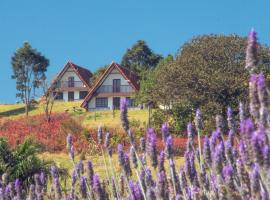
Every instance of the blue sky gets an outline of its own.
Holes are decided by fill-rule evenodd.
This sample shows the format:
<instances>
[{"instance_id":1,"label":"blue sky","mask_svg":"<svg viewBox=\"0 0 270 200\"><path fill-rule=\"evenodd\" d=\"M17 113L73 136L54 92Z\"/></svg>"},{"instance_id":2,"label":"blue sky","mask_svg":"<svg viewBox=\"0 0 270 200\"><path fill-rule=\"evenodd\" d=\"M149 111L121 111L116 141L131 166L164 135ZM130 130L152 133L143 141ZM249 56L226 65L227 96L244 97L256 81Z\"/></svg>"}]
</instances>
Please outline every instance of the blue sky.
<instances>
[{"instance_id":1,"label":"blue sky","mask_svg":"<svg viewBox=\"0 0 270 200\"><path fill-rule=\"evenodd\" d=\"M50 80L63 66L69 59L80 66L84 66L93 71L98 67L109 63L113 60L119 62L126 49L140 39L144 39L154 51L163 55L174 54L181 45L193 37L201 34L218 33L228 34L233 33L245 36L252 26L257 30L260 41L266 44L270 44L270 28L269 24L270 14L269 10L270 6L270 0L261 1L241 0L162 0L55 0L0 0L0 92L0 103L16 103L16 91L15 80L11 80L12 71L10 60L17 47L21 47L24 41L29 41L32 46L42 52L50 61L47 75Z\"/></svg>"}]
</instances>

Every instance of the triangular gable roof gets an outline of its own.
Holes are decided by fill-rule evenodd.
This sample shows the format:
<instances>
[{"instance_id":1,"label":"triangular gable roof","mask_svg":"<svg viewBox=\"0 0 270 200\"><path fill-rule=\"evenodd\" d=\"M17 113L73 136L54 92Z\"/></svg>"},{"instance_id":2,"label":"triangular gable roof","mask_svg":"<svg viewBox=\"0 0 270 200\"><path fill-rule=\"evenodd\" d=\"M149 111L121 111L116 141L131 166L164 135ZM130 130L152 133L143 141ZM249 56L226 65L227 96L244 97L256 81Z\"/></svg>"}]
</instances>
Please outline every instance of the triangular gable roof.
<instances>
[{"instance_id":1,"label":"triangular gable roof","mask_svg":"<svg viewBox=\"0 0 270 200\"><path fill-rule=\"evenodd\" d=\"M81 105L81 107L86 108L87 104L87 103L92 97L94 93L109 74L114 68L118 69L119 71L122 75L130 84L137 92L139 89L139 82L138 84L139 78L140 77L130 70L118 64L119 63L112 62L111 64L100 77L96 82L86 97Z\"/></svg>"},{"instance_id":2,"label":"triangular gable roof","mask_svg":"<svg viewBox=\"0 0 270 200\"><path fill-rule=\"evenodd\" d=\"M58 80L62 77L69 68L69 67L72 68L77 75L84 84L90 89L90 85L91 86L89 81L92 76L92 75L91 71L85 68L79 66L75 64L70 61L68 61L64 66L64 67L54 80L52 83L52 85Z\"/></svg>"}]
</instances>

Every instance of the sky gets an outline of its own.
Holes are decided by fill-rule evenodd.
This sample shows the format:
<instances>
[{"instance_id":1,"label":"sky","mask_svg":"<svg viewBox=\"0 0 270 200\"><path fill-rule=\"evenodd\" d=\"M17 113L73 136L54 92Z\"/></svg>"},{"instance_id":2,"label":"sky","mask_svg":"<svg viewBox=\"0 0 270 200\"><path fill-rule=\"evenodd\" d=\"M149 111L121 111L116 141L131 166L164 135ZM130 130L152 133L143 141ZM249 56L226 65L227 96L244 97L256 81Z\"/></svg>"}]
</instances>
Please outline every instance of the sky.
<instances>
[{"instance_id":1,"label":"sky","mask_svg":"<svg viewBox=\"0 0 270 200\"><path fill-rule=\"evenodd\" d=\"M0 0L0 99L0 103L14 103L19 99L16 99L16 81L11 78L12 73L11 58L17 48L21 47L23 42L27 41L50 60L50 65L47 72L48 81L52 79L63 67L66 62L70 61L94 71L99 67L114 61L119 62L127 48L131 47L137 40L144 39L154 52L164 55L170 54L175 55L178 49L186 42L198 35L214 33L219 34L237 34L245 37L253 26L258 33L258 37L261 43L270 45L270 28L269 24L270 16L270 0L158 0L34 0Z\"/></svg>"}]
</instances>

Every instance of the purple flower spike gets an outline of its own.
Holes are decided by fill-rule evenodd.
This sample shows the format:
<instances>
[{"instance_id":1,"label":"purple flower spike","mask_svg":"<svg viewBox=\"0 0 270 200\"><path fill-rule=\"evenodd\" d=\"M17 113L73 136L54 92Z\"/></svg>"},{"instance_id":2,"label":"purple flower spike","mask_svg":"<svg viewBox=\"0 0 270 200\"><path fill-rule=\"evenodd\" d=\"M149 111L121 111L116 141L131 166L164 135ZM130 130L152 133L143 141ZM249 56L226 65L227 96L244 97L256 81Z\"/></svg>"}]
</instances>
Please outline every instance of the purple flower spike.
<instances>
[{"instance_id":1,"label":"purple flower spike","mask_svg":"<svg viewBox=\"0 0 270 200\"><path fill-rule=\"evenodd\" d=\"M67 139L67 148L69 152L70 150L73 142L72 135L71 134L68 134L66 141Z\"/></svg>"},{"instance_id":2,"label":"purple flower spike","mask_svg":"<svg viewBox=\"0 0 270 200\"><path fill-rule=\"evenodd\" d=\"M249 107L251 116L252 116L256 123L258 122L259 114L259 104L257 88L257 75L255 74L251 74L249 84Z\"/></svg>"},{"instance_id":3,"label":"purple flower spike","mask_svg":"<svg viewBox=\"0 0 270 200\"><path fill-rule=\"evenodd\" d=\"M203 129L202 120L201 113L199 109L197 109L195 119L195 125L196 129L198 132Z\"/></svg>"},{"instance_id":4,"label":"purple flower spike","mask_svg":"<svg viewBox=\"0 0 270 200\"><path fill-rule=\"evenodd\" d=\"M224 130L225 126L223 117L220 115L216 115L216 127L220 134L223 134L224 132Z\"/></svg>"},{"instance_id":5,"label":"purple flower spike","mask_svg":"<svg viewBox=\"0 0 270 200\"><path fill-rule=\"evenodd\" d=\"M132 180L130 180L129 183L130 195L130 199L132 200L136 200L135 191L135 187Z\"/></svg>"},{"instance_id":6,"label":"purple flower spike","mask_svg":"<svg viewBox=\"0 0 270 200\"><path fill-rule=\"evenodd\" d=\"M127 132L128 132L129 128L129 123L127 114L128 110L128 103L126 99L127 98L123 98L122 100L121 98L120 107L120 117L123 129Z\"/></svg>"},{"instance_id":7,"label":"purple flower spike","mask_svg":"<svg viewBox=\"0 0 270 200\"><path fill-rule=\"evenodd\" d=\"M161 151L159 156L158 163L158 170L159 172L164 171L165 171L164 163L165 161L165 155L164 151Z\"/></svg>"},{"instance_id":8,"label":"purple flower spike","mask_svg":"<svg viewBox=\"0 0 270 200\"><path fill-rule=\"evenodd\" d=\"M253 156L254 160L261 166L263 165L263 154L262 150L263 144L263 139L261 134L257 132L254 132L253 136L252 137L252 142Z\"/></svg>"},{"instance_id":9,"label":"purple flower spike","mask_svg":"<svg viewBox=\"0 0 270 200\"><path fill-rule=\"evenodd\" d=\"M91 161L89 160L87 160L86 163L86 168L87 178L90 184L91 185L92 185L93 175L94 177L94 172Z\"/></svg>"},{"instance_id":10,"label":"purple flower spike","mask_svg":"<svg viewBox=\"0 0 270 200\"><path fill-rule=\"evenodd\" d=\"M264 161L263 161L265 169L269 169L268 168L270 169L270 149L269 145L268 145L264 147L263 152Z\"/></svg>"},{"instance_id":11,"label":"purple flower spike","mask_svg":"<svg viewBox=\"0 0 270 200\"><path fill-rule=\"evenodd\" d=\"M157 158L157 151L156 140L156 136L154 132L153 133L153 129L148 129L148 150L147 152L149 156L151 161L151 165L155 168L156 168L158 163Z\"/></svg>"},{"instance_id":12,"label":"purple flower spike","mask_svg":"<svg viewBox=\"0 0 270 200\"><path fill-rule=\"evenodd\" d=\"M163 142L165 143L167 138L169 135L169 126L167 122L165 123L163 123L162 126L161 130L163 138Z\"/></svg>"},{"instance_id":13,"label":"purple flower spike","mask_svg":"<svg viewBox=\"0 0 270 200\"><path fill-rule=\"evenodd\" d=\"M130 148L130 155L134 168L137 168L138 167L138 163L136 154L135 149L132 145Z\"/></svg>"},{"instance_id":14,"label":"purple flower spike","mask_svg":"<svg viewBox=\"0 0 270 200\"><path fill-rule=\"evenodd\" d=\"M69 154L70 159L74 161L75 154L74 149L74 148L75 147L71 146Z\"/></svg>"},{"instance_id":15,"label":"purple flower spike","mask_svg":"<svg viewBox=\"0 0 270 200\"><path fill-rule=\"evenodd\" d=\"M206 164L207 162L208 167L211 167L212 161L211 154L210 143L208 137L209 136L205 136L204 141L203 150L203 154L205 161Z\"/></svg>"},{"instance_id":16,"label":"purple flower spike","mask_svg":"<svg viewBox=\"0 0 270 200\"><path fill-rule=\"evenodd\" d=\"M146 138L142 137L140 139L140 147L142 152L144 153L146 150L146 144L145 139Z\"/></svg>"},{"instance_id":17,"label":"purple flower spike","mask_svg":"<svg viewBox=\"0 0 270 200\"><path fill-rule=\"evenodd\" d=\"M168 159L172 159L173 157L173 143L172 136L168 136L166 140L165 147L166 152L167 156Z\"/></svg>"},{"instance_id":18,"label":"purple flower spike","mask_svg":"<svg viewBox=\"0 0 270 200\"><path fill-rule=\"evenodd\" d=\"M194 131L192 125L192 123L188 123L187 128L188 138L191 138L193 141L195 136Z\"/></svg>"},{"instance_id":19,"label":"purple flower spike","mask_svg":"<svg viewBox=\"0 0 270 200\"><path fill-rule=\"evenodd\" d=\"M111 185L112 193L114 198L117 199L118 195L117 196L117 191L115 183L115 179L113 176L111 179L112 187Z\"/></svg>"},{"instance_id":20,"label":"purple flower spike","mask_svg":"<svg viewBox=\"0 0 270 200\"><path fill-rule=\"evenodd\" d=\"M252 134L253 133L255 129L254 128L254 124L252 120L251 119L247 119L243 121L240 125L240 134L242 139L246 141L244 142L247 142L251 140Z\"/></svg>"},{"instance_id":21,"label":"purple flower spike","mask_svg":"<svg viewBox=\"0 0 270 200\"><path fill-rule=\"evenodd\" d=\"M107 132L105 138L105 140L104 145L107 150L110 146L110 139L111 137L109 132Z\"/></svg>"},{"instance_id":22,"label":"purple flower spike","mask_svg":"<svg viewBox=\"0 0 270 200\"><path fill-rule=\"evenodd\" d=\"M118 146L118 157L119 165L123 167L125 164L125 159L123 147L120 143Z\"/></svg>"},{"instance_id":23,"label":"purple flower spike","mask_svg":"<svg viewBox=\"0 0 270 200\"><path fill-rule=\"evenodd\" d=\"M80 179L80 191L81 195L85 200L87 197L87 191L86 182L86 178L82 176Z\"/></svg>"},{"instance_id":24,"label":"purple flower spike","mask_svg":"<svg viewBox=\"0 0 270 200\"><path fill-rule=\"evenodd\" d=\"M250 174L251 188L251 190L254 196L258 195L260 192L260 182L259 167L258 165L255 165L252 170Z\"/></svg>"},{"instance_id":25,"label":"purple flower spike","mask_svg":"<svg viewBox=\"0 0 270 200\"><path fill-rule=\"evenodd\" d=\"M99 127L97 133L98 143L100 146L103 142L103 131L101 127Z\"/></svg>"},{"instance_id":26,"label":"purple flower spike","mask_svg":"<svg viewBox=\"0 0 270 200\"><path fill-rule=\"evenodd\" d=\"M230 130L230 133L231 131L233 135L235 132L236 127L235 124L235 120L234 118L232 109L229 107L227 110L227 116L228 126Z\"/></svg>"},{"instance_id":27,"label":"purple flower spike","mask_svg":"<svg viewBox=\"0 0 270 200\"><path fill-rule=\"evenodd\" d=\"M139 182L137 181L135 185L135 186L134 190L136 199L143 199L143 196Z\"/></svg>"},{"instance_id":28,"label":"purple flower spike","mask_svg":"<svg viewBox=\"0 0 270 200\"><path fill-rule=\"evenodd\" d=\"M21 183L19 179L16 179L15 184L15 188L17 195L16 196L17 200L22 200L23 199L22 194L22 188Z\"/></svg>"},{"instance_id":29,"label":"purple flower spike","mask_svg":"<svg viewBox=\"0 0 270 200\"><path fill-rule=\"evenodd\" d=\"M105 195L103 190L98 176L96 175L94 175L93 178L93 188L95 196L95 199L101 200L105 199Z\"/></svg>"},{"instance_id":30,"label":"purple flower spike","mask_svg":"<svg viewBox=\"0 0 270 200\"><path fill-rule=\"evenodd\" d=\"M158 173L157 187L157 198L160 199L169 199L168 193L169 195L169 193L167 185L166 174L164 171L160 171L162 172Z\"/></svg>"},{"instance_id":31,"label":"purple flower spike","mask_svg":"<svg viewBox=\"0 0 270 200\"><path fill-rule=\"evenodd\" d=\"M41 172L39 177L40 181L40 182L42 185L44 187L46 183L46 178L44 172Z\"/></svg>"},{"instance_id":32,"label":"purple flower spike","mask_svg":"<svg viewBox=\"0 0 270 200\"><path fill-rule=\"evenodd\" d=\"M239 105L239 118L241 124L245 119L245 115L244 106L242 102L240 102Z\"/></svg>"},{"instance_id":33,"label":"purple flower spike","mask_svg":"<svg viewBox=\"0 0 270 200\"><path fill-rule=\"evenodd\" d=\"M223 146L221 142L220 144L217 145L215 150L214 159L214 169L216 174L219 175L217 174L222 174L223 164L223 163L225 160L223 154L224 156L224 144Z\"/></svg>"},{"instance_id":34,"label":"purple flower spike","mask_svg":"<svg viewBox=\"0 0 270 200\"><path fill-rule=\"evenodd\" d=\"M260 102L265 103L264 100L265 100L266 86L265 81L265 77L263 73L260 73L257 79L257 82L258 94Z\"/></svg>"},{"instance_id":35,"label":"purple flower spike","mask_svg":"<svg viewBox=\"0 0 270 200\"><path fill-rule=\"evenodd\" d=\"M254 29L252 29L248 36L248 42L246 52L246 64L245 68L251 73L254 71L255 67L256 66L258 61L257 54L257 39L256 34L257 34Z\"/></svg>"},{"instance_id":36,"label":"purple flower spike","mask_svg":"<svg viewBox=\"0 0 270 200\"><path fill-rule=\"evenodd\" d=\"M229 166L225 166L223 169L223 175L225 179L227 185L230 189L234 190L235 188L234 184L233 175L234 172L232 166L228 165Z\"/></svg>"}]
</instances>

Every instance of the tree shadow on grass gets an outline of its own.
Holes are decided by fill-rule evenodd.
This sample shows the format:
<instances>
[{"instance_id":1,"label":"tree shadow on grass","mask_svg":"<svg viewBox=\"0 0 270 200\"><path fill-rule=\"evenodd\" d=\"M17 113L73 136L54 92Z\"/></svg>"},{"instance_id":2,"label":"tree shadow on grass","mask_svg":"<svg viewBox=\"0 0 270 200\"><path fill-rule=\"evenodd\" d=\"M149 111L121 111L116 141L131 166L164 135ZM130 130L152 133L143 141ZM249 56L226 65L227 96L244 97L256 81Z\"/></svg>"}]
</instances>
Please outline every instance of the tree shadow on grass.
<instances>
[{"instance_id":1,"label":"tree shadow on grass","mask_svg":"<svg viewBox=\"0 0 270 200\"><path fill-rule=\"evenodd\" d=\"M12 109L7 111L1 112L0 113L0 118L3 117L7 117L19 115L25 113L25 107L21 107L21 108ZM36 108L37 107L33 107L29 108L29 111L35 110Z\"/></svg>"}]
</instances>

